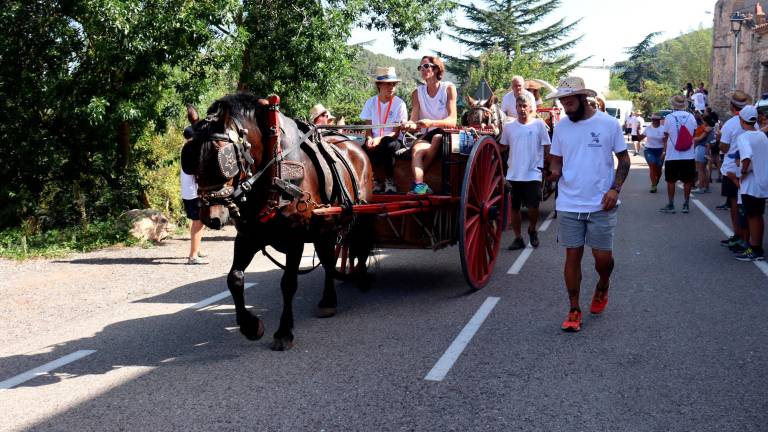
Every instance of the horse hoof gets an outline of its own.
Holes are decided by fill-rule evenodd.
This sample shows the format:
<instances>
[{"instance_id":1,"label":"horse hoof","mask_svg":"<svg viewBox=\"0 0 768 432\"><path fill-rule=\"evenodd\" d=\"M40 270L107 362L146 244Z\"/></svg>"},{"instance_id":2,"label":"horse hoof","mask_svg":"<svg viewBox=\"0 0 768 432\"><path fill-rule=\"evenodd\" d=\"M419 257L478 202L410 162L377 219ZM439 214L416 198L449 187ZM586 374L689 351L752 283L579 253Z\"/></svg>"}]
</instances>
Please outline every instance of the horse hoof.
<instances>
[{"instance_id":1,"label":"horse hoof","mask_svg":"<svg viewBox=\"0 0 768 432\"><path fill-rule=\"evenodd\" d=\"M251 317L245 324L240 324L240 332L248 339L254 341L259 340L263 335L265 331L263 321L255 317ZM253 320L256 320L256 325L254 326Z\"/></svg>"},{"instance_id":2,"label":"horse hoof","mask_svg":"<svg viewBox=\"0 0 768 432\"><path fill-rule=\"evenodd\" d=\"M328 318L333 317L336 313L336 308L332 307L319 307L317 313L317 317L320 318Z\"/></svg>"},{"instance_id":3,"label":"horse hoof","mask_svg":"<svg viewBox=\"0 0 768 432\"><path fill-rule=\"evenodd\" d=\"M275 338L270 348L274 351L285 351L290 350L293 346L293 340L289 339Z\"/></svg>"}]
</instances>

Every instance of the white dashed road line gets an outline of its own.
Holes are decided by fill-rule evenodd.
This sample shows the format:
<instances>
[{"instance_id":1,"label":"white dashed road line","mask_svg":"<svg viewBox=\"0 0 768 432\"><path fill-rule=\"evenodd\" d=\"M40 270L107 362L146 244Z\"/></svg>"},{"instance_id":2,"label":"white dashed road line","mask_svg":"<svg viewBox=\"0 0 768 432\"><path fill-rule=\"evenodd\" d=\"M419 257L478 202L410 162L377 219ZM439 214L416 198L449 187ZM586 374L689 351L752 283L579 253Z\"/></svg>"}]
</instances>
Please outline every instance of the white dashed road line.
<instances>
[{"instance_id":1,"label":"white dashed road line","mask_svg":"<svg viewBox=\"0 0 768 432\"><path fill-rule=\"evenodd\" d=\"M18 385L42 375L44 375L67 364L71 363L96 352L95 350L80 350L73 353L28 371L4 381L0 382L0 390L5 390L10 389Z\"/></svg>"},{"instance_id":2,"label":"white dashed road line","mask_svg":"<svg viewBox=\"0 0 768 432\"><path fill-rule=\"evenodd\" d=\"M500 297L488 297L471 319L462 330L435 365L425 377L424 379L428 381L442 381L490 313L498 302Z\"/></svg>"},{"instance_id":3,"label":"white dashed road line","mask_svg":"<svg viewBox=\"0 0 768 432\"><path fill-rule=\"evenodd\" d=\"M533 253L534 249L529 243L521 253L507 272L507 274L519 274L523 266L532 253ZM554 219L555 211L553 210L537 230L540 232L546 231Z\"/></svg>"},{"instance_id":4,"label":"white dashed road line","mask_svg":"<svg viewBox=\"0 0 768 432\"><path fill-rule=\"evenodd\" d=\"M188 307L188 309L196 309L198 310L208 306L230 296L230 292L227 290L203 300ZM256 285L258 283L245 283L245 289L248 289Z\"/></svg>"}]
</instances>

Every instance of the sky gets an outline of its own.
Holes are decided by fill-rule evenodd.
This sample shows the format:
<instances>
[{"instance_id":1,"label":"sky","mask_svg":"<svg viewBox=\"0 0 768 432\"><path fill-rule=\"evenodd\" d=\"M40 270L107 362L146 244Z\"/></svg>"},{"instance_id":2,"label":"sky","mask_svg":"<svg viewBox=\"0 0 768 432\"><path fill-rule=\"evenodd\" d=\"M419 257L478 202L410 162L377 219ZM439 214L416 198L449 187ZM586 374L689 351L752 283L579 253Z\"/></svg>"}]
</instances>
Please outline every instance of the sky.
<instances>
[{"instance_id":1,"label":"sky","mask_svg":"<svg viewBox=\"0 0 768 432\"><path fill-rule=\"evenodd\" d=\"M606 67L626 59L625 48L636 45L648 34L655 31L665 32L654 41L661 42L700 27L712 27L715 0L562 0L561 6L547 17L542 26L556 21L564 17L567 23L582 18L572 35L584 35L583 40L571 51L578 58L593 57L584 64L590 66L602 66L604 59ZM463 47L447 38L439 40L434 36L425 37L420 44L420 49L416 51L409 49L397 54L391 39L391 32L372 32L356 28L349 41L350 43L371 42L366 48L376 53L384 54L397 58L417 58L427 54L431 54L434 49L453 54L463 55L469 48ZM464 25L469 23L459 14L455 16L459 24ZM474 3L484 5L482 1Z\"/></svg>"}]
</instances>

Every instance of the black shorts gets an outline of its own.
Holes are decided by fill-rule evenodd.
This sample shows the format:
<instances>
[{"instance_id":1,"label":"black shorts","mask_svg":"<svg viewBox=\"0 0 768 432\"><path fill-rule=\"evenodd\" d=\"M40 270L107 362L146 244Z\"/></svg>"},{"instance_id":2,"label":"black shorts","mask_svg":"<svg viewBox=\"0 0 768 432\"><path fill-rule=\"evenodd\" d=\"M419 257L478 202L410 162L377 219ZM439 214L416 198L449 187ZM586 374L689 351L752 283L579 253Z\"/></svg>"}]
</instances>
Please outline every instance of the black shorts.
<instances>
[{"instance_id":1,"label":"black shorts","mask_svg":"<svg viewBox=\"0 0 768 432\"><path fill-rule=\"evenodd\" d=\"M747 217L760 217L765 214L766 198L759 198L749 195L743 194L741 195L744 211Z\"/></svg>"},{"instance_id":2,"label":"black shorts","mask_svg":"<svg viewBox=\"0 0 768 432\"><path fill-rule=\"evenodd\" d=\"M722 182L721 191L721 195L728 198L737 198L738 194L738 188L729 177L723 175Z\"/></svg>"},{"instance_id":3,"label":"black shorts","mask_svg":"<svg viewBox=\"0 0 768 432\"><path fill-rule=\"evenodd\" d=\"M189 199L191 200L183 199L184 206L187 218L194 221L200 220L199 213L199 199Z\"/></svg>"},{"instance_id":4,"label":"black shorts","mask_svg":"<svg viewBox=\"0 0 768 432\"><path fill-rule=\"evenodd\" d=\"M631 133L631 129L629 128L625 128L624 130L624 134L626 135L630 135Z\"/></svg>"},{"instance_id":5,"label":"black shorts","mask_svg":"<svg viewBox=\"0 0 768 432\"><path fill-rule=\"evenodd\" d=\"M669 160L665 162L665 178L666 182L671 183L678 181L685 183L693 183L695 180L697 175L695 163L693 159L686 159L684 160Z\"/></svg>"},{"instance_id":6,"label":"black shorts","mask_svg":"<svg viewBox=\"0 0 768 432\"><path fill-rule=\"evenodd\" d=\"M640 139L639 135L631 135L631 141L635 142L639 142L640 140Z\"/></svg>"},{"instance_id":7,"label":"black shorts","mask_svg":"<svg viewBox=\"0 0 768 432\"><path fill-rule=\"evenodd\" d=\"M435 135L444 135L445 133L443 129L439 128L436 128L432 130L425 133L425 134L418 137L421 140L431 143L432 139Z\"/></svg>"},{"instance_id":8,"label":"black shorts","mask_svg":"<svg viewBox=\"0 0 768 432\"><path fill-rule=\"evenodd\" d=\"M538 208L541 200L541 181L507 181L512 197L512 210L519 210L523 204L528 208Z\"/></svg>"}]
</instances>

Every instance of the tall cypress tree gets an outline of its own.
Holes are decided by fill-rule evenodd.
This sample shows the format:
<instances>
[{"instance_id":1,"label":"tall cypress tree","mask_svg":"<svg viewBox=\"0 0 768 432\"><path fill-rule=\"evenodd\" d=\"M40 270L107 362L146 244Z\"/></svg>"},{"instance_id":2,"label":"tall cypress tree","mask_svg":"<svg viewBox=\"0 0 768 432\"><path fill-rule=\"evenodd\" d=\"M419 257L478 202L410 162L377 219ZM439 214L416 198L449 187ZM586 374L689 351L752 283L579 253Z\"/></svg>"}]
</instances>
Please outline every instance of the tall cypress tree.
<instances>
[{"instance_id":1,"label":"tall cypress tree","mask_svg":"<svg viewBox=\"0 0 768 432\"><path fill-rule=\"evenodd\" d=\"M472 24L471 26L450 25L448 37L476 51L483 52L496 48L502 51L511 59L521 54L539 56L544 64L559 69L564 73L582 63L585 59L575 61L573 55L568 53L583 37L568 38L580 20L568 23L561 19L550 25L542 27L536 25L560 6L562 0L487 0L488 9L484 9L473 4L459 6ZM478 57L470 55L464 58L438 53L448 60L448 69L462 79L466 78L469 67L478 65Z\"/></svg>"}]
</instances>

